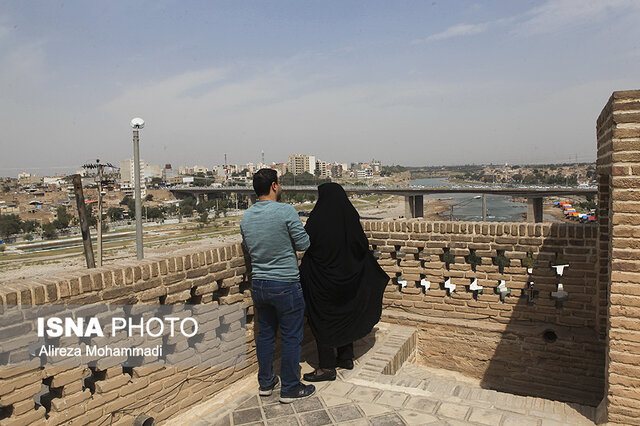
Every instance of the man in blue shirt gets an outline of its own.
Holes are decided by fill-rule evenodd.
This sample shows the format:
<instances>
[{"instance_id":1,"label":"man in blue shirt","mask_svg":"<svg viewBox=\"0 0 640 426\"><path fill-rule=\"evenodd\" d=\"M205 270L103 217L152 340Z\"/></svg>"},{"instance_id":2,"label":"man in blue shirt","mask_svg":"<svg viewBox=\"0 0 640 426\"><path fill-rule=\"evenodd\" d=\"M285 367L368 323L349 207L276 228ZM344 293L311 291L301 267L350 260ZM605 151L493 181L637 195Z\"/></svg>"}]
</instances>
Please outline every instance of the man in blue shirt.
<instances>
[{"instance_id":1,"label":"man in blue shirt","mask_svg":"<svg viewBox=\"0 0 640 426\"><path fill-rule=\"evenodd\" d=\"M259 329L256 341L256 349L259 367L258 378L261 396L268 396L280 382L272 367L275 339L279 327L282 339L282 356L280 373L282 378L280 402L288 403L314 395L315 387L301 383L298 375L303 331L303 321L305 305L300 280L296 251L305 251L310 245L309 238L295 210L291 205L279 202L282 190L276 171L272 169L261 169L253 175L253 186L259 200L245 212L240 225L243 243L251 258L252 280L252 294Z\"/></svg>"}]
</instances>

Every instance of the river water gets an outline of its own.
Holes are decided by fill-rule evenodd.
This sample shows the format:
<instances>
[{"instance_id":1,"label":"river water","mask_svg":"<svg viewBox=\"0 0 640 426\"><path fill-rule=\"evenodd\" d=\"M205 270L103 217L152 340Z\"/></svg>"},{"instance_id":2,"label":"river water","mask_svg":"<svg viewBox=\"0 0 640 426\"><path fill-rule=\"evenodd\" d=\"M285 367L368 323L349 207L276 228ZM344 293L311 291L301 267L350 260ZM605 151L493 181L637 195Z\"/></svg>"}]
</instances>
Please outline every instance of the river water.
<instances>
[{"instance_id":1,"label":"river water","mask_svg":"<svg viewBox=\"0 0 640 426\"><path fill-rule=\"evenodd\" d=\"M464 221L482 221L482 199L476 194L465 194L453 193L451 194L434 194L426 196L426 198L439 199L453 207L453 219ZM513 201L511 196L491 195L487 195L487 221L504 222L519 222L525 220L527 208L526 203ZM465 185L455 184L440 178L429 178L412 181L410 184L414 186L435 187L460 187ZM452 211L445 211L440 214L444 220L448 220ZM552 220L552 218L545 216L544 220Z\"/></svg>"}]
</instances>

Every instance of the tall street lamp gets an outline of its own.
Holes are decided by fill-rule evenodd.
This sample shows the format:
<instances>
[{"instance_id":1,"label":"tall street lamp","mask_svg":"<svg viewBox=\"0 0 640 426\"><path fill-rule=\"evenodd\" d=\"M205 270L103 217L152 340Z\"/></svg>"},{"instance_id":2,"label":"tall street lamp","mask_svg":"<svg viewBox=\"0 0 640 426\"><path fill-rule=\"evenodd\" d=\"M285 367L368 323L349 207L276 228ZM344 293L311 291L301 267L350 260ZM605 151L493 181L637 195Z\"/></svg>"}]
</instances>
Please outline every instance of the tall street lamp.
<instances>
[{"instance_id":1,"label":"tall street lamp","mask_svg":"<svg viewBox=\"0 0 640 426\"><path fill-rule=\"evenodd\" d=\"M141 188L140 166L139 145L139 129L144 128L144 120L140 118L133 118L131 121L131 126L133 129L134 159L135 210L136 220L136 237L137 259L140 260L144 258L143 251L142 220L142 211Z\"/></svg>"}]
</instances>

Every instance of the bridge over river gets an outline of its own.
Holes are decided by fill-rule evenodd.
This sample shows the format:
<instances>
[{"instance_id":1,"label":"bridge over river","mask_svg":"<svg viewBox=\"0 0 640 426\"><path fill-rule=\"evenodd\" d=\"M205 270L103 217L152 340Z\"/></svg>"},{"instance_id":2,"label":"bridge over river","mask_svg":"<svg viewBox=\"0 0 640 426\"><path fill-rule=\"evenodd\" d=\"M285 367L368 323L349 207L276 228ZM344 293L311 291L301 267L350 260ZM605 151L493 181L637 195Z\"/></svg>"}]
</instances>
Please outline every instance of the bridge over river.
<instances>
[{"instance_id":1,"label":"bridge over river","mask_svg":"<svg viewBox=\"0 0 640 426\"><path fill-rule=\"evenodd\" d=\"M391 186L344 186L345 191L352 194L384 194L405 196L405 217L410 218L423 217L424 203L424 196L432 194L450 194L461 193L482 195L483 204L483 220L486 220L486 194L499 195L527 198L528 202L527 217L527 222L542 222L543 214L543 197L565 196L570 195L578 196L597 195L597 189L560 187L547 188L529 187L483 187L477 186L459 187L455 186L451 187ZM170 191L178 198L189 196L196 198L213 196L221 194L236 194L248 196L250 205L257 201L252 186L197 187L182 186L170 188ZM297 193L317 193L317 186L283 186L283 191Z\"/></svg>"}]
</instances>

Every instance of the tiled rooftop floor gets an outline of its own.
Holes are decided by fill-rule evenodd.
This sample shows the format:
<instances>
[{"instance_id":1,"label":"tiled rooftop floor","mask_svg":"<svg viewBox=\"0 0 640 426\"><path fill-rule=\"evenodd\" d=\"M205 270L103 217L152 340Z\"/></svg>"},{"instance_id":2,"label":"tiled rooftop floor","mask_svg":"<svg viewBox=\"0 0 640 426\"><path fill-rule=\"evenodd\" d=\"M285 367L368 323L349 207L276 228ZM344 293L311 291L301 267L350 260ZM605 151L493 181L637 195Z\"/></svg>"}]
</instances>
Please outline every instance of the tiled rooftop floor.
<instances>
[{"instance_id":1,"label":"tiled rooftop floor","mask_svg":"<svg viewBox=\"0 0 640 426\"><path fill-rule=\"evenodd\" d=\"M489 425L592 425L593 408L530 397L519 396L483 389L471 381L457 379L456 375L443 371L431 371L407 362L394 375L382 374L396 369L408 355L406 350L413 333L412 329L381 323L374 340L366 340L359 344L361 354L353 371L339 370L339 380L317 384L318 391L313 397L290 404L279 404L277 390L269 397L258 397L256 379L246 382L245 387L230 403L207 410L207 403L195 408L184 417L174 419L175 424L216 425L367 425L460 425L464 424ZM314 368L304 362L301 370L306 373Z\"/></svg>"}]
</instances>

